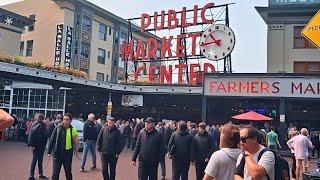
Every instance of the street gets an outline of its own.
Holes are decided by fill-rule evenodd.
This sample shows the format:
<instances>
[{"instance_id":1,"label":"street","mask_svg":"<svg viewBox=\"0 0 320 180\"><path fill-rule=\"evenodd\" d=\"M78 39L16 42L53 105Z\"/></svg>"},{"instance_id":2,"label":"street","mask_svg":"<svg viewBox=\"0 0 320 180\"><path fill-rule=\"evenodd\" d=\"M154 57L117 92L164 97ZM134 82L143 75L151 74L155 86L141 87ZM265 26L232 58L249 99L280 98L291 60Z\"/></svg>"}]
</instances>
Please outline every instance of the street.
<instances>
[{"instance_id":1,"label":"street","mask_svg":"<svg viewBox=\"0 0 320 180\"><path fill-rule=\"evenodd\" d=\"M0 173L0 180L18 180L27 179L29 174L30 167L32 155L31 148L26 147L26 145L22 143L0 142L0 152L1 156ZM101 166L100 159L97 155L97 169L91 171L92 161L90 153L88 155L85 171L86 170L85 174L80 172L80 161L75 156L73 159L73 164L72 168L73 178L77 180L98 179L102 179ZM130 180L137 179L137 167L133 167L131 163L132 152L130 152L125 148L122 154L120 155L117 167L117 173L116 177L120 180ZM46 165L49 156L45 154L43 165L44 167L45 175L50 178L52 174L52 159L49 163L47 168ZM171 160L166 157L167 170L167 174L166 179L171 180ZM195 179L195 168L191 164L189 172L189 179ZM316 167L315 161L313 158L311 161L309 170L314 170ZM60 175L61 179L65 179L64 173L62 168ZM161 174L161 170L159 165L158 175L160 179ZM38 176L36 167L35 177L39 177ZM79 158L81 158L82 153L79 151ZM287 159L290 166L291 164L291 160Z\"/></svg>"}]
</instances>

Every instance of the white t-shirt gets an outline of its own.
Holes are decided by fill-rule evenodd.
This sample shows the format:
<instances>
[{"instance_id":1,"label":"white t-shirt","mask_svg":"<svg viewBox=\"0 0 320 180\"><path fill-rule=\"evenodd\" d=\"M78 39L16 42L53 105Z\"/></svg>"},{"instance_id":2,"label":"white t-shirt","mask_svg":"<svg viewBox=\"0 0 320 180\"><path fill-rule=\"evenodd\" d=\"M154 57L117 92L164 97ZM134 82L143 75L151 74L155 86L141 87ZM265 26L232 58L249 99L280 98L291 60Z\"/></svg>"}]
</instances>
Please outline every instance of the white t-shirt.
<instances>
[{"instance_id":1,"label":"white t-shirt","mask_svg":"<svg viewBox=\"0 0 320 180\"><path fill-rule=\"evenodd\" d=\"M235 172L237 159L242 150L238 149L222 148L222 149L213 153L211 157L205 170L205 173L216 180L230 180L234 179L234 176Z\"/></svg>"},{"instance_id":2,"label":"white t-shirt","mask_svg":"<svg viewBox=\"0 0 320 180\"><path fill-rule=\"evenodd\" d=\"M289 148L293 148L294 150L295 155L296 159L307 159L309 155L309 149L313 148L313 146L311 142L308 138L309 137L300 134L300 135L294 137L290 139L287 143L289 147Z\"/></svg>"},{"instance_id":3,"label":"white t-shirt","mask_svg":"<svg viewBox=\"0 0 320 180\"><path fill-rule=\"evenodd\" d=\"M276 180L274 179L275 171L274 167L275 163L275 158L273 152L269 151L264 152L259 161L258 163L258 157L259 154L265 147L261 145L259 145L259 149L257 153L255 153L253 157L253 161L258 164L258 165L263 167L266 171L270 179L271 180ZM252 180L252 178L249 174L247 170L246 164L245 163L244 172L244 180ZM237 166L239 165L243 156L240 154L237 161ZM268 180L267 177L268 176L266 176L261 179L258 180Z\"/></svg>"}]
</instances>

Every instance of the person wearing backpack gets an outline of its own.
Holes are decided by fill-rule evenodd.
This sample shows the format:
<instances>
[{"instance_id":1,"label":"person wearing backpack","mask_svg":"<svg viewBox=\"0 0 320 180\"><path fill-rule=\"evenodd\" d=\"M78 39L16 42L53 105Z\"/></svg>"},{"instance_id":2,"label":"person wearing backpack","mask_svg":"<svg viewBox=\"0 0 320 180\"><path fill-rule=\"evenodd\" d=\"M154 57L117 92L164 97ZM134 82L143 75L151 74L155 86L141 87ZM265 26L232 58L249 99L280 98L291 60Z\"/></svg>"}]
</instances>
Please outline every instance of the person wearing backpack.
<instances>
[{"instance_id":1,"label":"person wearing backpack","mask_svg":"<svg viewBox=\"0 0 320 180\"><path fill-rule=\"evenodd\" d=\"M35 180L34 175L36 164L38 161L39 178L42 179L48 179L47 177L43 175L43 170L42 165L43 161L43 157L47 141L47 129L44 122L45 117L43 114L39 113L40 114L36 113L34 119L35 117L35 122L32 126L30 132L28 140L28 146L32 147L33 152L33 156L31 166L29 177L29 180Z\"/></svg>"},{"instance_id":2,"label":"person wearing backpack","mask_svg":"<svg viewBox=\"0 0 320 180\"><path fill-rule=\"evenodd\" d=\"M237 168L235 173L234 180L253 180L251 179L258 180L275 180L275 154L271 151L266 151L264 146L259 144L259 133L257 129L251 126L247 126L240 130L241 147L243 151L239 156L236 164Z\"/></svg>"},{"instance_id":3,"label":"person wearing backpack","mask_svg":"<svg viewBox=\"0 0 320 180\"><path fill-rule=\"evenodd\" d=\"M71 114L67 113L63 116L63 120L62 123L56 126L53 132L49 142L48 152L49 158L53 155L53 167L52 180L59 180L59 178L61 167L63 164L65 170L66 180L71 180L73 179L72 174L72 158L74 153L78 158L78 147L79 149L78 134L77 129L71 125L72 118Z\"/></svg>"},{"instance_id":4,"label":"person wearing backpack","mask_svg":"<svg viewBox=\"0 0 320 180\"><path fill-rule=\"evenodd\" d=\"M102 171L103 176L104 180L115 180L116 174L116 166L118 157L121 152L122 148L121 134L120 130L116 127L115 123L115 119L112 117L110 117L107 122L107 126L101 129L97 140L97 149L100 155L101 155Z\"/></svg>"},{"instance_id":5,"label":"person wearing backpack","mask_svg":"<svg viewBox=\"0 0 320 180\"><path fill-rule=\"evenodd\" d=\"M236 169L236 165L237 159L241 152L239 148L240 138L239 127L233 124L229 123L223 126L221 130L220 141L220 150L217 151L213 153L205 170L205 175L203 179L204 180L233 180Z\"/></svg>"},{"instance_id":6,"label":"person wearing backpack","mask_svg":"<svg viewBox=\"0 0 320 180\"><path fill-rule=\"evenodd\" d=\"M189 133L187 130L187 125L184 121L180 121L178 124L178 131L176 131L172 134L168 144L169 154L172 160L172 180L179 180L181 176L181 180L188 180L188 173L190 165L191 153L191 148L193 140L193 138Z\"/></svg>"}]
</instances>

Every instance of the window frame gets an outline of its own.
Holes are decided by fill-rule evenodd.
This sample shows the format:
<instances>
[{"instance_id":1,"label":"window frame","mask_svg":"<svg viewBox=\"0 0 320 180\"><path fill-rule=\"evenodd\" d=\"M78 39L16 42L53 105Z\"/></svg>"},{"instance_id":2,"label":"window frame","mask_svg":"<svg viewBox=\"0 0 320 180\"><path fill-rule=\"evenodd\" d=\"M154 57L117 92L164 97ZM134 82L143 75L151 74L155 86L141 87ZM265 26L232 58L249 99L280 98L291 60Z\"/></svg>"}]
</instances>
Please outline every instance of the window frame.
<instances>
[{"instance_id":1,"label":"window frame","mask_svg":"<svg viewBox=\"0 0 320 180\"><path fill-rule=\"evenodd\" d=\"M106 59L106 50L101 48L98 48L98 53L97 60L99 64L101 64L105 65ZM103 52L103 56L100 56L100 52Z\"/></svg>"},{"instance_id":2,"label":"window frame","mask_svg":"<svg viewBox=\"0 0 320 180\"><path fill-rule=\"evenodd\" d=\"M27 42L26 53L26 57L32 57L33 51L33 40L28 40ZM29 44L30 42L31 44L32 45Z\"/></svg>"},{"instance_id":3,"label":"window frame","mask_svg":"<svg viewBox=\"0 0 320 180\"><path fill-rule=\"evenodd\" d=\"M294 26L293 29L293 49L314 49L317 47L315 46L310 42L309 41L309 40L302 36L301 33L296 34L296 31L301 32L304 27L305 26ZM299 40L297 39L305 41L304 42L304 46L303 47L297 46L297 41Z\"/></svg>"},{"instance_id":4,"label":"window frame","mask_svg":"<svg viewBox=\"0 0 320 180\"><path fill-rule=\"evenodd\" d=\"M103 41L106 41L107 39L107 26L101 23L99 25L99 39ZM100 31L104 28L104 32Z\"/></svg>"}]
</instances>

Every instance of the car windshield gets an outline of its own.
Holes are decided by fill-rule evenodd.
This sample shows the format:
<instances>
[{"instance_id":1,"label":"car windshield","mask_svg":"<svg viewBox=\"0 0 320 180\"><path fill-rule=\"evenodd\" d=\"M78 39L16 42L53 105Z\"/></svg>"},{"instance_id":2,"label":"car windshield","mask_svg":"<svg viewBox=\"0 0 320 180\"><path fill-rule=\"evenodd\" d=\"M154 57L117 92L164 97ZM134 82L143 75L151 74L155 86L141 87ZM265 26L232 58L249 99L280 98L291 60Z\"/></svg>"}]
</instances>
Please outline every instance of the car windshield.
<instances>
[{"instance_id":1,"label":"car windshield","mask_svg":"<svg viewBox=\"0 0 320 180\"><path fill-rule=\"evenodd\" d=\"M83 130L84 122L83 122L79 120L72 120L72 123L71 123L73 127L74 127L80 132L84 131Z\"/></svg>"}]
</instances>

